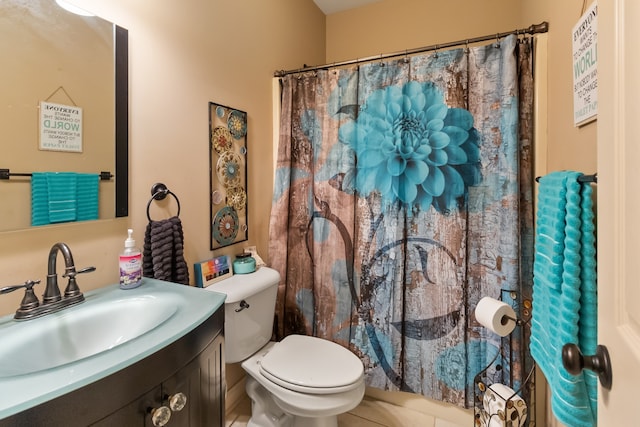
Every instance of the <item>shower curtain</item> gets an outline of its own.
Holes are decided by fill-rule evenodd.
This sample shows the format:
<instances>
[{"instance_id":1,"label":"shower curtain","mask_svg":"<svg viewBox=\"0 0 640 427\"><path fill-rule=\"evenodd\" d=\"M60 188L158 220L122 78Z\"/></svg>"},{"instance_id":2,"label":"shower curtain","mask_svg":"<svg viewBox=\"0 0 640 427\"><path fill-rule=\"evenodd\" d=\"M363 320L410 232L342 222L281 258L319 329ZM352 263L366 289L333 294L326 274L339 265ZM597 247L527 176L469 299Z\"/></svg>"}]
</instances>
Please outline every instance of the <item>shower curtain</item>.
<instances>
[{"instance_id":1,"label":"shower curtain","mask_svg":"<svg viewBox=\"0 0 640 427\"><path fill-rule=\"evenodd\" d=\"M347 346L364 361L367 385L387 390L402 390L467 407L473 405L474 376L498 356L498 375L518 378L523 366L522 335L514 334L505 352L505 340L476 323L473 311L480 298L490 296L507 300L523 316L522 301L530 300L532 253L532 104L531 41L511 36L486 46L456 49L350 67L307 72L282 78L280 137L270 227L270 261L281 275L276 312L276 338L296 333L321 337Z\"/></svg>"}]
</instances>

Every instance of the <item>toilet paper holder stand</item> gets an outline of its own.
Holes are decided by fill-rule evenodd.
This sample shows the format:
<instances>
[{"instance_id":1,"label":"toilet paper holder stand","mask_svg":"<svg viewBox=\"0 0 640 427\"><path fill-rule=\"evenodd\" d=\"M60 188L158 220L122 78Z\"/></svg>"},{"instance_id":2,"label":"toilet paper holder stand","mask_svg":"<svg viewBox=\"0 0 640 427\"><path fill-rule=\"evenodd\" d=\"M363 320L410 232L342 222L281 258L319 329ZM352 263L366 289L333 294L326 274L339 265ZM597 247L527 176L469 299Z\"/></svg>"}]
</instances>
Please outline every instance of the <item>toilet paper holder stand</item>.
<instances>
[{"instance_id":1,"label":"toilet paper holder stand","mask_svg":"<svg viewBox=\"0 0 640 427\"><path fill-rule=\"evenodd\" d=\"M527 352L529 344L531 313L532 304L530 300L526 299L521 302L520 315L515 317L504 315L500 322L504 323L515 322L515 327L513 331L504 337L500 337L500 346L498 351L489 363L479 372L474 377L474 426L495 425L490 423L495 417L504 425L535 425L535 376L536 366L535 362ZM490 413L485 410L485 396L490 386L495 383L500 383L508 386L515 391L509 396L503 396L496 392L490 393L490 399L502 399L504 402L496 402L506 410ZM502 290L500 301L520 301L518 292L510 290ZM521 367L517 372L509 365L514 359L515 352L519 352ZM524 414L518 411L524 402L526 408ZM514 345L516 337L520 337L520 346ZM523 423L528 420L528 424Z\"/></svg>"}]
</instances>

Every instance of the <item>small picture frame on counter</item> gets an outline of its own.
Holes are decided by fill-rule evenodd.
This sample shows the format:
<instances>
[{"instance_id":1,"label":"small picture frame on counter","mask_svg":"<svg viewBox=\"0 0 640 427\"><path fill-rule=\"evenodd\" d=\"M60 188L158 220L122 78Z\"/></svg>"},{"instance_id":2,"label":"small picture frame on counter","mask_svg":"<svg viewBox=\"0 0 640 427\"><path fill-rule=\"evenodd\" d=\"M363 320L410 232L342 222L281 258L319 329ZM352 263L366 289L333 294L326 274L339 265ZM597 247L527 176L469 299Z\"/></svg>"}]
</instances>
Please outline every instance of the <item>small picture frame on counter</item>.
<instances>
[{"instance_id":1,"label":"small picture frame on counter","mask_svg":"<svg viewBox=\"0 0 640 427\"><path fill-rule=\"evenodd\" d=\"M208 260L199 262L194 264L194 270L196 282L196 286L202 288L232 276L233 275L232 264L230 257L226 255L222 255Z\"/></svg>"}]
</instances>

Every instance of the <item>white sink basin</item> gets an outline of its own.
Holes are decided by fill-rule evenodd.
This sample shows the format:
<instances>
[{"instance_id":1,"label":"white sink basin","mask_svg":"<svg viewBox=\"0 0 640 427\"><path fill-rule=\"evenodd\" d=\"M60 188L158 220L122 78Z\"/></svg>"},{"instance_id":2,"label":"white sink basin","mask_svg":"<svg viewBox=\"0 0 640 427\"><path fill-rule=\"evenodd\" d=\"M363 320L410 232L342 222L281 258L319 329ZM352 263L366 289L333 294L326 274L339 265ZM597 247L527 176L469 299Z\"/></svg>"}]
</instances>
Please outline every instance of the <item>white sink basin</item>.
<instances>
[{"instance_id":1,"label":"white sink basin","mask_svg":"<svg viewBox=\"0 0 640 427\"><path fill-rule=\"evenodd\" d=\"M12 314L0 318L0 420L102 379L145 358L181 338L197 327L219 309L223 309L225 295L218 293L144 277L141 287L129 290L120 290L117 284L86 292L83 303L32 320L15 321Z\"/></svg>"},{"instance_id":2,"label":"white sink basin","mask_svg":"<svg viewBox=\"0 0 640 427\"><path fill-rule=\"evenodd\" d=\"M146 295L110 300L103 303L86 303L41 319L39 323L30 328L27 321L22 321L2 333L3 344L0 350L0 378L33 373L71 363L111 349L143 334L160 325L177 312L177 303L166 295Z\"/></svg>"}]
</instances>

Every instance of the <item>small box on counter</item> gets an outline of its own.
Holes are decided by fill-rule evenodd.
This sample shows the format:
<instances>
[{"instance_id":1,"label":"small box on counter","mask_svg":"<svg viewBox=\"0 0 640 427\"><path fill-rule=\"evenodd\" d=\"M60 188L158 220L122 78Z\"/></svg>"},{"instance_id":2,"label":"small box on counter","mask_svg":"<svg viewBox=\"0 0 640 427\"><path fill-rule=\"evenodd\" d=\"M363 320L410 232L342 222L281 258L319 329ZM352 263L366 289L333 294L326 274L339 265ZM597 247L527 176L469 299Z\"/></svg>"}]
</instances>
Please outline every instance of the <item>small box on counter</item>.
<instances>
[{"instance_id":1,"label":"small box on counter","mask_svg":"<svg viewBox=\"0 0 640 427\"><path fill-rule=\"evenodd\" d=\"M206 261L199 262L194 264L194 270L197 287L206 287L210 285L233 275L232 264L229 256L223 255L224 256L219 256Z\"/></svg>"}]
</instances>

